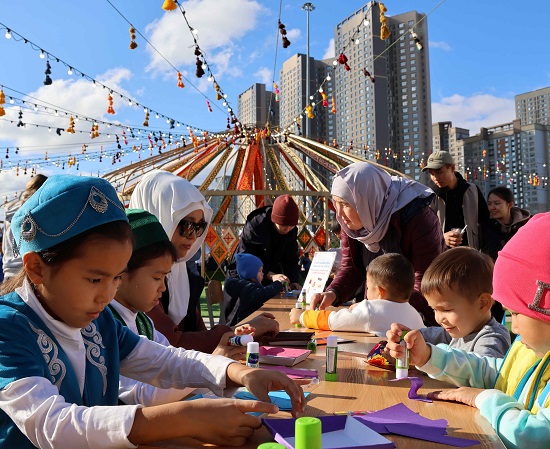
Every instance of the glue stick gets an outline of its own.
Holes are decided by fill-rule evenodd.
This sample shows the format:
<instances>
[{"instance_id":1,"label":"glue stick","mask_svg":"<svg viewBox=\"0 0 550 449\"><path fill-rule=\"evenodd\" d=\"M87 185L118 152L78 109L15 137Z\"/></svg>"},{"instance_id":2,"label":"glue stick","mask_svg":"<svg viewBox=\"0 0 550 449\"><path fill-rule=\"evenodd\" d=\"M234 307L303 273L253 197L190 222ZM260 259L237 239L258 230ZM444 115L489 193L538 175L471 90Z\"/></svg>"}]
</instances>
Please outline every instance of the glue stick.
<instances>
[{"instance_id":1,"label":"glue stick","mask_svg":"<svg viewBox=\"0 0 550 449\"><path fill-rule=\"evenodd\" d=\"M327 336L326 355L326 370L325 381L337 381L337 354L338 350L337 343L337 337L333 335Z\"/></svg>"},{"instance_id":2,"label":"glue stick","mask_svg":"<svg viewBox=\"0 0 550 449\"><path fill-rule=\"evenodd\" d=\"M298 302L295 303L295 308L301 310L303 309L302 304L302 303L298 301ZM301 328L302 326L300 322L294 324L296 328Z\"/></svg>"},{"instance_id":3,"label":"glue stick","mask_svg":"<svg viewBox=\"0 0 550 449\"><path fill-rule=\"evenodd\" d=\"M301 417L295 420L295 443L294 445L295 449L322 449L322 424L319 418L312 417Z\"/></svg>"},{"instance_id":4,"label":"glue stick","mask_svg":"<svg viewBox=\"0 0 550 449\"><path fill-rule=\"evenodd\" d=\"M399 344L404 347L405 353L402 357L396 359L396 379L400 379L408 377L409 361L409 350L406 346L406 341L405 343L404 338L408 331L402 331L401 339Z\"/></svg>"},{"instance_id":5,"label":"glue stick","mask_svg":"<svg viewBox=\"0 0 550 449\"><path fill-rule=\"evenodd\" d=\"M227 345L230 346L244 346L253 341L253 336L249 334L244 334L246 335L236 335L229 338L228 341Z\"/></svg>"},{"instance_id":6,"label":"glue stick","mask_svg":"<svg viewBox=\"0 0 550 449\"><path fill-rule=\"evenodd\" d=\"M246 366L257 368L259 367L259 343L257 342L248 342L247 345L246 362Z\"/></svg>"}]
</instances>

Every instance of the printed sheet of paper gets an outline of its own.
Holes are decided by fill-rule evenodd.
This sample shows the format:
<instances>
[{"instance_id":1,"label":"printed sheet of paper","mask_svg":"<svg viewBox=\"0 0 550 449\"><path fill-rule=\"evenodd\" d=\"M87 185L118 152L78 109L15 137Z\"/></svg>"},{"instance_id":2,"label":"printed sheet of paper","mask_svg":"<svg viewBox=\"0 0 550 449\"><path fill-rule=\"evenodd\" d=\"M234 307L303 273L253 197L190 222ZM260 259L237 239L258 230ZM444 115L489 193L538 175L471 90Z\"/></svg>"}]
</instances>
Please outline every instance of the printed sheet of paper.
<instances>
[{"instance_id":1,"label":"printed sheet of paper","mask_svg":"<svg viewBox=\"0 0 550 449\"><path fill-rule=\"evenodd\" d=\"M316 293L323 293L327 281L335 261L336 253L333 252L317 251L314 256L303 287L305 288L307 293L306 298L308 305L312 295Z\"/></svg>"}]
</instances>

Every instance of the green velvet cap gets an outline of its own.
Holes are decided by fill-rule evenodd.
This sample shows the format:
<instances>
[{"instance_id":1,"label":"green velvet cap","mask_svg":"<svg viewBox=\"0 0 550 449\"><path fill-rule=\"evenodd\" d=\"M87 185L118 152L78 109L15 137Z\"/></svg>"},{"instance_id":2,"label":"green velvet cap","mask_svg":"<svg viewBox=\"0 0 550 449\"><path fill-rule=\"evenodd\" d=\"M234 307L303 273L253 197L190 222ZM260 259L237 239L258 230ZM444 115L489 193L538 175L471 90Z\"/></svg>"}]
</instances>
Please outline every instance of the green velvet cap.
<instances>
[{"instance_id":1,"label":"green velvet cap","mask_svg":"<svg viewBox=\"0 0 550 449\"><path fill-rule=\"evenodd\" d=\"M133 232L134 242L133 250L135 251L161 241L170 241L162 226L156 216L144 210L138 209L126 209L126 215Z\"/></svg>"}]
</instances>

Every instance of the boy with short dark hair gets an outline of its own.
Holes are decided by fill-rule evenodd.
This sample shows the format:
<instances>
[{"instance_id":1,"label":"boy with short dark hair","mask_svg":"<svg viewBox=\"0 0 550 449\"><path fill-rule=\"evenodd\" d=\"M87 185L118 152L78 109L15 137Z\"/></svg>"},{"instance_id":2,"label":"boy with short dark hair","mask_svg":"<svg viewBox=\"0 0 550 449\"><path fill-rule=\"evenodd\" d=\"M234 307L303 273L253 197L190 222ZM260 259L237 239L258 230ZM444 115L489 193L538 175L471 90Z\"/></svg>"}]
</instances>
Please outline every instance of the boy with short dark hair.
<instances>
[{"instance_id":1,"label":"boy with short dark hair","mask_svg":"<svg viewBox=\"0 0 550 449\"><path fill-rule=\"evenodd\" d=\"M491 317L493 285L492 287L493 263L490 257L477 250L466 247L458 247L447 251L436 258L424 273L421 286L422 293L434 311L436 320L442 327L429 327L421 330L424 339L431 344L445 344L452 348L456 348L482 355L497 357L503 357L511 344L509 330Z\"/></svg>"},{"instance_id":2,"label":"boy with short dark hair","mask_svg":"<svg viewBox=\"0 0 550 449\"><path fill-rule=\"evenodd\" d=\"M263 269L263 263L260 258L248 253L239 253L235 255L236 268L239 278L226 278L224 289L227 294L230 295L235 304L231 306L231 310L236 310L236 312L231 320L228 320L228 324L232 325L238 323L263 306L265 302L280 293L283 289L283 285L280 281L276 280L266 287L262 286L262 281L264 276Z\"/></svg>"},{"instance_id":3,"label":"boy with short dark hair","mask_svg":"<svg viewBox=\"0 0 550 449\"><path fill-rule=\"evenodd\" d=\"M375 258L369 265L367 269L367 299L353 305L349 308L336 311L320 310L307 310L303 312L299 309L293 309L290 313L290 324L300 323L309 328L339 331L371 332L379 336L385 335L388 326L399 316L401 321L406 321L411 328L416 329L424 327L421 315L410 305L408 300L414 289L415 276L413 266L403 255L395 253L389 253Z\"/></svg>"}]
</instances>

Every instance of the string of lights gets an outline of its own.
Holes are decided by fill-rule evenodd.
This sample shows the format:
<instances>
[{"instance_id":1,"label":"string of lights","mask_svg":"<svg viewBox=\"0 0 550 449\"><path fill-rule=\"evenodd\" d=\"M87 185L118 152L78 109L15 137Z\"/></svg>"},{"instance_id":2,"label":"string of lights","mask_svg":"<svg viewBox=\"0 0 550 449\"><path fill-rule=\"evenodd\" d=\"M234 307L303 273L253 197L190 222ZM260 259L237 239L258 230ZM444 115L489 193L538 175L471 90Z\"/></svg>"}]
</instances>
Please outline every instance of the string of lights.
<instances>
[{"instance_id":1,"label":"string of lights","mask_svg":"<svg viewBox=\"0 0 550 449\"><path fill-rule=\"evenodd\" d=\"M112 94L128 102L129 106L143 107L146 113L152 113L166 120L172 125L178 123L192 127L180 120L177 120L159 112L121 93L86 74L69 63L56 56L50 52L16 32L11 28L0 22L0 30L6 30L5 35L5 39L12 39L17 42L22 42L30 45L33 50L40 52L40 59L46 59L47 67L46 72L51 71L48 66L50 60L63 65L68 68L68 75L75 75L92 82L94 86L99 86L108 91L108 100L109 104L108 113L114 114ZM194 128L204 132L208 130L192 126ZM45 74L49 77L49 73ZM46 85L50 84L45 82Z\"/></svg>"},{"instance_id":2,"label":"string of lights","mask_svg":"<svg viewBox=\"0 0 550 449\"><path fill-rule=\"evenodd\" d=\"M25 96L33 100L31 101L11 95L9 97L9 104L26 108L35 113L43 112L45 115L56 116L74 117L75 121L83 120L94 125L104 125L108 128L115 127L129 132L138 134L145 133L154 133L158 132L175 135L183 135L186 133L180 133L164 130L161 128L155 129L140 127L133 125L123 124L115 122L108 122L77 113L68 109L53 104L22 93L16 90L6 86L0 85L0 87ZM42 102L50 106L41 105ZM181 127L179 123L174 126ZM111 130L108 134L114 134ZM187 129L191 129L188 125Z\"/></svg>"},{"instance_id":3,"label":"string of lights","mask_svg":"<svg viewBox=\"0 0 550 449\"><path fill-rule=\"evenodd\" d=\"M170 61L148 40L144 34L139 31L132 23L110 0L106 0L109 4L130 26L134 33L136 33L173 69L175 70L177 76L178 82L178 87L182 88L186 86L181 81L182 78L202 96L203 96L206 101L210 100L208 96L206 95L190 80ZM214 106L219 110L225 114L228 113L214 102ZM137 43L135 47L131 49L134 49L137 47Z\"/></svg>"},{"instance_id":4,"label":"string of lights","mask_svg":"<svg viewBox=\"0 0 550 449\"><path fill-rule=\"evenodd\" d=\"M182 5L176 0L167 0L163 5L163 9L170 10L179 9L191 34L194 44L194 54L196 57L196 77L201 78L207 73L208 75L207 80L212 83L213 88L216 92L216 100L223 100L223 106L226 107L230 117L227 126L228 130L230 127L230 123L234 125L236 135L241 133L239 121L230 104L227 99L227 94L222 90L213 73L210 65L206 59L206 54L199 44L198 39L198 30L192 27L187 17L186 12ZM207 99L207 105L210 110L210 104Z\"/></svg>"}]
</instances>

